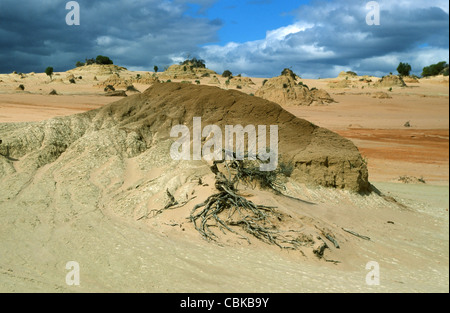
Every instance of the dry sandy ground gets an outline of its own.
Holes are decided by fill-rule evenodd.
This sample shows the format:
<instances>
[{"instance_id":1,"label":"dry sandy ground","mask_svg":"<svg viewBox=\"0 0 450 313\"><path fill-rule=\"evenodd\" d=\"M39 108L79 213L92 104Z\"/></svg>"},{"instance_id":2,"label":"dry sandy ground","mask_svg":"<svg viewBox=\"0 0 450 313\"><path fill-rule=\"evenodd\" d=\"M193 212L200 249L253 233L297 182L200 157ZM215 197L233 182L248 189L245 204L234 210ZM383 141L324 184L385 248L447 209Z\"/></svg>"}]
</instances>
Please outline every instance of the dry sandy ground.
<instances>
[{"instance_id":1,"label":"dry sandy ground","mask_svg":"<svg viewBox=\"0 0 450 313\"><path fill-rule=\"evenodd\" d=\"M20 219L14 225L1 225L10 229L10 235L1 235L2 253L0 257L0 292L40 291L49 292L352 292L449 292L449 186L449 125L448 82L441 84L440 80L421 80L420 84L412 84L410 88L395 88L390 94L393 99L375 99L369 94L378 90L353 88L344 90L327 89L329 80L304 80L309 86L326 89L337 102L325 107L291 107L287 110L320 126L328 128L354 141L368 162L370 179L378 189L403 205L384 206L374 197L360 198L343 191L331 191L325 200L322 191L305 195L315 206L301 204L301 209L308 214L342 225L370 237L371 241L359 240L340 250L334 249L329 257L342 263L336 264L303 257L297 254L262 245L221 246L205 242L193 233L183 233L169 225L153 227L151 222L143 223L124 219L102 212L79 212L79 225L54 224L38 228L32 233L20 228ZM38 121L58 116L69 115L100 107L118 99L106 97L87 79L75 86L65 83L42 83L49 78L37 73L35 82L26 84L25 92L12 91L21 81L11 82L8 75L0 75L0 122ZM66 286L66 262L74 260L80 264L81 286ZM380 263L380 286L368 286L365 279L369 271L365 267L370 260ZM423 177L427 184L398 184L398 176ZM254 92L263 79L253 79L257 85L242 90L247 93ZM56 89L60 95L56 96L47 95L51 89ZM412 128L404 128L405 121L411 121ZM134 85L141 91L146 89L146 85ZM7 220L0 216L2 224Z\"/></svg>"}]
</instances>

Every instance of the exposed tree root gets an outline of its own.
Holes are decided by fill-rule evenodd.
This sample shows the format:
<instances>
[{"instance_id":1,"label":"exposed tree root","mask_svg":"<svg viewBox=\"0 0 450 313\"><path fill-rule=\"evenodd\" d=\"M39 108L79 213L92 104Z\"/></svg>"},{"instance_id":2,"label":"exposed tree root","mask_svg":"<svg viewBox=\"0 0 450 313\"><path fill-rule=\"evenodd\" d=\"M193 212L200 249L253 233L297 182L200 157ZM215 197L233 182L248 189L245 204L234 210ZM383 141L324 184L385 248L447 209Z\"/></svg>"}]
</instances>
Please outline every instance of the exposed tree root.
<instances>
[{"instance_id":1,"label":"exposed tree root","mask_svg":"<svg viewBox=\"0 0 450 313\"><path fill-rule=\"evenodd\" d=\"M219 228L224 234L227 231L234 234L250 243L250 239L242 233L237 231L236 228L243 230L245 234L248 234L266 243L276 245L281 248L292 249L297 249L305 243L289 233L299 233L293 230L285 231L279 230L274 223L283 221L283 215L275 210L275 207L271 207L262 205L257 205L238 194L237 187L239 183L243 183L250 184L255 181L259 182L261 186L265 187L274 188L276 180L276 173L270 172L261 172L254 167L250 168L246 168L243 161L216 161L211 169L216 176L216 188L219 192L211 196L204 202L195 206L190 215L190 219L193 223L196 230L207 240L215 240L218 238L212 228ZM218 169L217 164L223 163L228 173L228 178Z\"/></svg>"}]
</instances>

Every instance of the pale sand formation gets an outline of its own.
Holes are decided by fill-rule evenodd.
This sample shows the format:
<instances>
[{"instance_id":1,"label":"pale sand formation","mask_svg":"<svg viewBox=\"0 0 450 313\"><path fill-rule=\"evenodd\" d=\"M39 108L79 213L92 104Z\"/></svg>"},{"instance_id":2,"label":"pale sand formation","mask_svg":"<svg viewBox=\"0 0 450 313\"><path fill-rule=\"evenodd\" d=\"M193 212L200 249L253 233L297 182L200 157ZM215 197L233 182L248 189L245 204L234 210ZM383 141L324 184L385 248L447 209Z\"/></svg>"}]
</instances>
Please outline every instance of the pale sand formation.
<instances>
[{"instance_id":1,"label":"pale sand formation","mask_svg":"<svg viewBox=\"0 0 450 313\"><path fill-rule=\"evenodd\" d=\"M76 73L57 73L52 82L44 74L0 75L0 181L0 239L3 252L0 256L0 291L73 291L184 292L360 292L448 292L448 78L421 79L420 83L392 89L368 86L379 79L352 77L350 88L329 90L327 86L334 79L300 80L310 88L325 89L335 101L327 106L285 106L286 111L278 105L251 95L261 88L263 79L251 78L255 85L248 84L238 91L185 84L157 83L152 73L119 71L120 77L132 83L142 94L128 92L125 99L105 97L103 89L94 86L112 76L111 69L84 67ZM202 116L202 125L215 124L222 128L228 124L279 124L280 154L283 165L293 165L290 175L277 174L276 184L282 189L263 188L257 183L239 185L238 194L253 203L274 207L279 217L269 221L282 236L298 243L296 250L284 250L257 239L238 226L228 226L240 235L213 227L218 242L205 241L188 219L195 206L217 192L215 176L206 161L173 161L168 154L172 142L169 133L172 126L183 123L191 129L193 116ZM68 261L78 261L81 269L81 285L75 288L65 284ZM378 261L381 271L381 286L367 286L365 265L370 261ZM237 89L217 75L220 88ZM202 85L217 84L206 76L199 79ZM146 83L135 82L137 75L151 79ZM374 98L378 92L386 92L390 98ZM369 242L345 230L369 237ZM75 85L66 80L70 74L74 75ZM20 83L26 88L22 91L14 90ZM58 95L47 95L54 89ZM219 215L226 221L227 213ZM403 127L408 120L411 127ZM377 187L369 187L368 180Z\"/></svg>"},{"instance_id":2,"label":"pale sand formation","mask_svg":"<svg viewBox=\"0 0 450 313\"><path fill-rule=\"evenodd\" d=\"M176 64L171 66L165 71L161 75L162 78L171 79L198 79L204 77L208 77L211 75L217 75L217 73L213 71L206 68L202 68L194 67L192 63L187 64L183 65Z\"/></svg>"},{"instance_id":3,"label":"pale sand formation","mask_svg":"<svg viewBox=\"0 0 450 313\"><path fill-rule=\"evenodd\" d=\"M308 106L325 105L333 102L334 101L326 91L316 89L310 90L309 87L301 82L296 82L296 78L291 71L291 74L287 73L281 76L269 79L261 88L256 91L255 95L262 98L279 104L285 106L294 106L303 105Z\"/></svg>"}]
</instances>

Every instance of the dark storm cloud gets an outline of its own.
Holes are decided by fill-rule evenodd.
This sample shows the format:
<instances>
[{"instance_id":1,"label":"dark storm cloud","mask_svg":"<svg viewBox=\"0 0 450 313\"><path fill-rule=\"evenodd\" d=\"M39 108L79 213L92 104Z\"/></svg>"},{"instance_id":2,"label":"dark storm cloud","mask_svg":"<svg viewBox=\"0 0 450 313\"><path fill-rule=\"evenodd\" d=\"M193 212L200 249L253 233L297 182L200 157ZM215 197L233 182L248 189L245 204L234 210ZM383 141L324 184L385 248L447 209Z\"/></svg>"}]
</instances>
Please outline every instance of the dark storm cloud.
<instances>
[{"instance_id":1,"label":"dark storm cloud","mask_svg":"<svg viewBox=\"0 0 450 313\"><path fill-rule=\"evenodd\" d=\"M217 30L221 27L221 21L186 16L187 1L179 0L168 1L150 0L121 1L117 0L84 0L76 1L80 4L81 26L69 26L64 22L69 11L65 9L68 1L58 0L35 1L31 0L0 0L0 55L1 59L0 72L10 72L14 70L23 72L42 71L48 65L54 66L56 71L63 71L74 67L75 62L87 58L95 57L100 54L109 56L118 64L133 67L152 68L154 64L167 65L172 64L172 56L190 52L195 54L199 45L214 42ZM214 0L188 1L197 4L202 8L210 6Z\"/></svg>"}]
</instances>

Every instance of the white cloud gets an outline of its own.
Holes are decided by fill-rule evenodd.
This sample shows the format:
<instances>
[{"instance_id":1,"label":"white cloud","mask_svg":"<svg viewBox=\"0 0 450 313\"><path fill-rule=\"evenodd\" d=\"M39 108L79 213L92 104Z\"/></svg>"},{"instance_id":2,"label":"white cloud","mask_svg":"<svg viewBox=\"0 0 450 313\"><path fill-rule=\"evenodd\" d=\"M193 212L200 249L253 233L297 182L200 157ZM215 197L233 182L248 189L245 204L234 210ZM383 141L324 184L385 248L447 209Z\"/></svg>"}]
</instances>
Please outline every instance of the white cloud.
<instances>
[{"instance_id":1,"label":"white cloud","mask_svg":"<svg viewBox=\"0 0 450 313\"><path fill-rule=\"evenodd\" d=\"M228 69L236 73L250 73L256 76L269 76L278 75L284 67L291 67L302 77L334 77L343 69L356 70L364 74L376 73L384 75L395 70L399 62L409 62L419 75L424 66L443 60L448 61L448 1L408 1L404 0L394 1L380 0L382 26L367 26L366 21L367 10L365 2L358 0L334 1L312 1L309 5L300 7L296 12L298 21L290 25L267 31L264 39L240 43L231 42L222 46L216 45L203 46L200 56L207 61L207 65L219 72ZM419 47L423 44L429 45L426 49Z\"/></svg>"}]
</instances>

